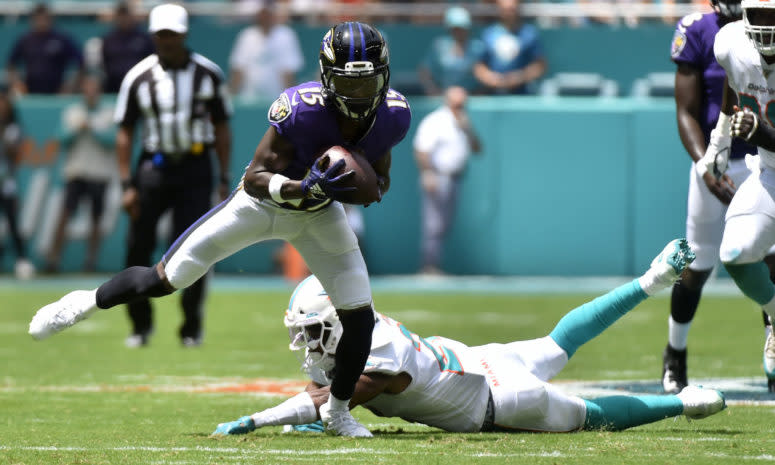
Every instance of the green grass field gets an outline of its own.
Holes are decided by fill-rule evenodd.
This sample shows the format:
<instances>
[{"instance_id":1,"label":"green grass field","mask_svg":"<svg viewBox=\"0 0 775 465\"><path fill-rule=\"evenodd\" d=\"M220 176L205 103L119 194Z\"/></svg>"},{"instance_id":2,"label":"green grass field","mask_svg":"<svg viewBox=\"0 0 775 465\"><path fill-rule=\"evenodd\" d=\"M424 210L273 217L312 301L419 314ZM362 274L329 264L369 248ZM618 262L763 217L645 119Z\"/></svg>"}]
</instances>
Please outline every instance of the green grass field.
<instances>
[{"instance_id":1,"label":"green grass field","mask_svg":"<svg viewBox=\"0 0 775 465\"><path fill-rule=\"evenodd\" d=\"M281 320L289 293L284 291L213 290L208 298L205 345L197 349L180 348L176 333L180 317L175 295L157 301L156 332L149 347L132 351L122 345L129 326L123 310L106 311L46 341L34 342L25 331L35 309L60 297L67 289L10 285L0 286L0 412L0 464L200 464L291 463L477 464L527 463L534 464L653 464L758 463L775 461L775 403L745 404L749 400L775 401L767 394L761 368L762 327L760 314L754 305L741 297L705 297L690 336L690 374L694 379L747 378L753 393L737 392L729 409L706 420L690 422L681 417L621 432L588 432L569 434L452 434L395 419L381 419L360 408L354 414L377 434L372 440L330 437L324 435L282 434L279 427L263 429L243 437L209 438L217 424L271 406L284 397L265 393L297 391L304 381L295 357L287 348L287 334ZM566 311L594 295L493 295L379 291L374 293L377 308L421 335L441 334L473 345L542 337ZM668 312L667 294L644 303L600 337L578 351L557 382L610 380L640 382L640 388L656 392Z\"/></svg>"}]
</instances>

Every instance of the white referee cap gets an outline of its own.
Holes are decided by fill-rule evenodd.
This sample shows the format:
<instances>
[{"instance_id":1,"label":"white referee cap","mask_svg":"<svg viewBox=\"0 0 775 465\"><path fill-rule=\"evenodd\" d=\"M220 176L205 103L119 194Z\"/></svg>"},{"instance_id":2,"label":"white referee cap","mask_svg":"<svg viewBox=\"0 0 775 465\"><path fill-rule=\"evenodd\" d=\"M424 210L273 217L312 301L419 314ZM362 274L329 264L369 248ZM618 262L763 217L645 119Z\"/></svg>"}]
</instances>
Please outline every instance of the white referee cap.
<instances>
[{"instance_id":1,"label":"white referee cap","mask_svg":"<svg viewBox=\"0 0 775 465\"><path fill-rule=\"evenodd\" d=\"M164 4L154 7L151 11L149 17L149 32L152 34L164 30L168 30L182 34L187 32L188 28L188 16L187 12L182 6L175 4Z\"/></svg>"}]
</instances>

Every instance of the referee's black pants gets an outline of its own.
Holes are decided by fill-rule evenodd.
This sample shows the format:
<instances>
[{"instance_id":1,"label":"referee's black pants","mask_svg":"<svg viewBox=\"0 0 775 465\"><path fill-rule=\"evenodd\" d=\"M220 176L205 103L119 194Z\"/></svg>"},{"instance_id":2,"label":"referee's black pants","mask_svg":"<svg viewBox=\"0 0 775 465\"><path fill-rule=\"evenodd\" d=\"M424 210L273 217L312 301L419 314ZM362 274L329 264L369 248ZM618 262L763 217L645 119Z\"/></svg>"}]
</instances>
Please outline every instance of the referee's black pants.
<instances>
[{"instance_id":1,"label":"referee's black pants","mask_svg":"<svg viewBox=\"0 0 775 465\"><path fill-rule=\"evenodd\" d=\"M182 161L174 163L165 158L160 163L158 155L155 160L151 154L144 154L140 159L134 182L139 194L140 210L139 217L130 223L126 266L152 266L152 253L156 247L157 227L160 218L167 210L172 209L173 225L171 243L211 208L212 168L209 152L196 155L190 154L184 155ZM181 339L188 337L202 339L203 302L205 295L207 274L180 293L184 320L178 332ZM153 328L152 305L147 298L127 304L133 334L149 334Z\"/></svg>"},{"instance_id":2,"label":"referee's black pants","mask_svg":"<svg viewBox=\"0 0 775 465\"><path fill-rule=\"evenodd\" d=\"M4 212L5 214L8 226L16 253L16 259L27 258L24 243L20 233L17 218L17 214L18 198L16 193L7 195L0 192L0 210ZM0 240L0 259L2 258L4 247Z\"/></svg>"}]
</instances>

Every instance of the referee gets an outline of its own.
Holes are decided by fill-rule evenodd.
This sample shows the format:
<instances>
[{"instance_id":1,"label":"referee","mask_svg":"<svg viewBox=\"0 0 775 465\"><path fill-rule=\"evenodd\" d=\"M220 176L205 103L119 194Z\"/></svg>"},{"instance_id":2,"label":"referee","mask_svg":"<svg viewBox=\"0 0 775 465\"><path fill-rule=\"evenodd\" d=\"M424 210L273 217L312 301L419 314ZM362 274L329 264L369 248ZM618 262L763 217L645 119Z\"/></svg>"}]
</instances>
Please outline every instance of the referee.
<instances>
[{"instance_id":1,"label":"referee","mask_svg":"<svg viewBox=\"0 0 775 465\"><path fill-rule=\"evenodd\" d=\"M152 9L149 18L149 28L156 51L129 70L122 82L116 105L115 121L119 126L116 143L119 173L123 190L122 203L130 218L126 266L149 266L156 243L157 222L165 211L172 208L173 222L172 238L181 236L189 226L210 209L213 184L212 152L216 153L219 166L219 192L222 199L228 195L230 180L228 175L231 141L229 121L231 106L223 74L219 67L206 58L187 49L185 43L189 17L184 7L174 4L163 4ZM179 334L183 346L193 347L201 344L205 276L183 291L181 301L184 318ZM128 347L145 346L153 329L151 304L147 298L127 304L133 331L126 341ZM142 151L133 174L131 169L132 147L135 128L142 119Z\"/></svg>"}]
</instances>

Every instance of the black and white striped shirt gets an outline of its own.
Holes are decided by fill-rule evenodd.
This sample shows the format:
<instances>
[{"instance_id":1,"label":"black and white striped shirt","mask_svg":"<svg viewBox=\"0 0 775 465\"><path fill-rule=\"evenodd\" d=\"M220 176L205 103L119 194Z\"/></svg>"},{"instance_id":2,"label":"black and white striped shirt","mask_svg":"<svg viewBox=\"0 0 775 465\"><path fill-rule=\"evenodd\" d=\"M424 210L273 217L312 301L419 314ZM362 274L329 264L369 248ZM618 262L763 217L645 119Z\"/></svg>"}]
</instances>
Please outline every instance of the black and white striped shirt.
<instances>
[{"instance_id":1,"label":"black and white striped shirt","mask_svg":"<svg viewBox=\"0 0 775 465\"><path fill-rule=\"evenodd\" d=\"M166 68L161 64L157 55L153 54L144 59L128 71L122 82L115 108L115 123L134 128L139 119L143 119L143 147L146 152L176 155L192 152L200 152L203 146L214 142L213 124L228 120L232 112L231 103L223 73L217 65L201 55L191 52L187 64L180 68Z\"/></svg>"}]
</instances>

